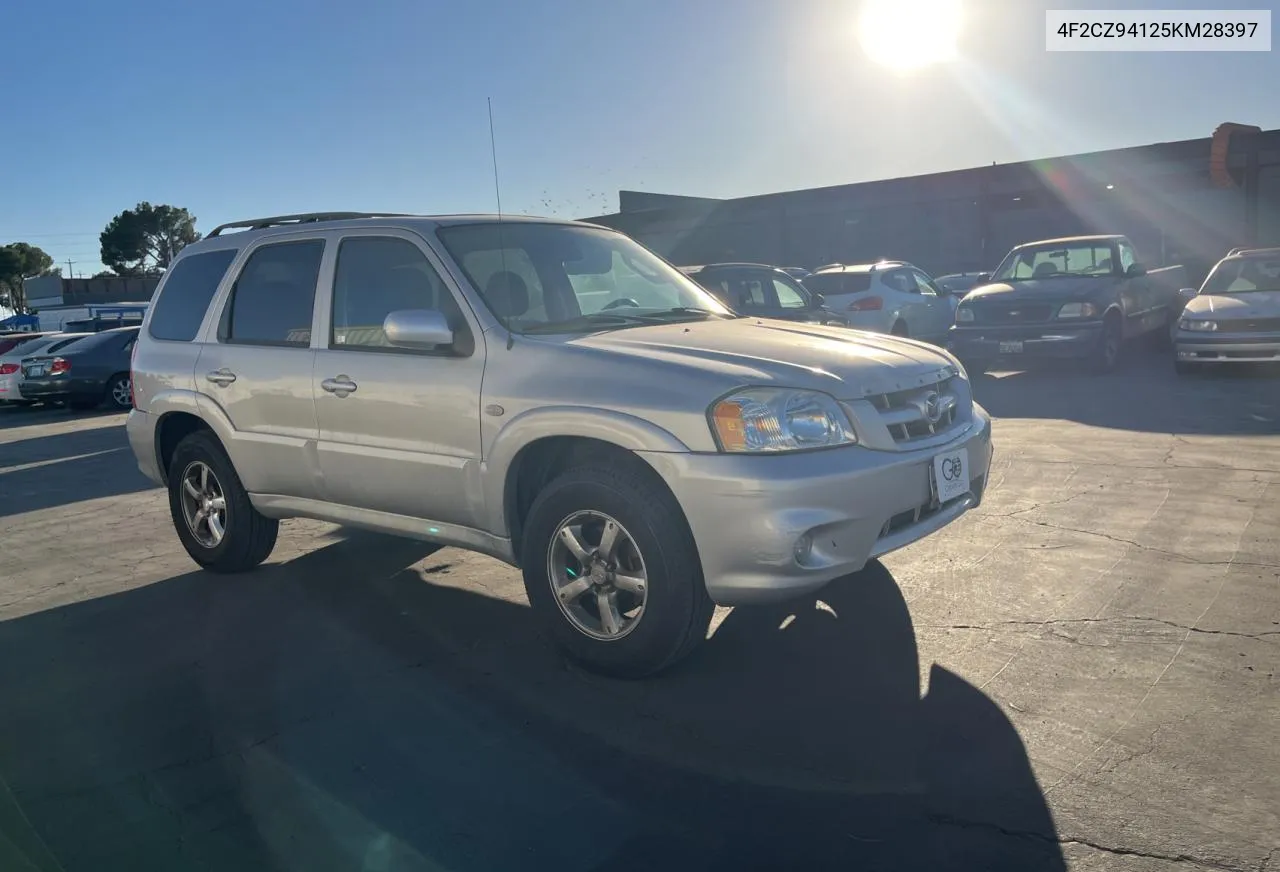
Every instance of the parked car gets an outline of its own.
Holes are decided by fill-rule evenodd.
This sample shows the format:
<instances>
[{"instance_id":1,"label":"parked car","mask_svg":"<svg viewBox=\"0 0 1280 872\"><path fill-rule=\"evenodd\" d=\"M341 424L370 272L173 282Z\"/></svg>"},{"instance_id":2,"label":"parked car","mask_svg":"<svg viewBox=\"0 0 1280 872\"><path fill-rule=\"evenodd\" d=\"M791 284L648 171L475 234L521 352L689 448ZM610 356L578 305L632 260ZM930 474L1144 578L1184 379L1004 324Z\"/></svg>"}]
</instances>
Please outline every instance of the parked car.
<instances>
[{"instance_id":1,"label":"parked car","mask_svg":"<svg viewBox=\"0 0 1280 872\"><path fill-rule=\"evenodd\" d=\"M28 405L33 401L21 399L20 388L23 377L21 364L24 359L36 355L53 353L69 346L77 340L88 334L78 333L50 333L46 334L34 334L31 339L18 345L7 352L0 354L0 403Z\"/></svg>"},{"instance_id":2,"label":"parked car","mask_svg":"<svg viewBox=\"0 0 1280 872\"><path fill-rule=\"evenodd\" d=\"M972 369L986 368L1001 358L1021 361L1037 359L1080 360L1099 373L1114 370L1125 344L1147 335L1165 339L1179 306L1178 289L1183 284L1184 270L1178 266L1148 271L1138 258L1132 243L1122 235L1095 235L1031 242L1013 248L993 274L991 283L972 289L958 306L949 346Z\"/></svg>"},{"instance_id":3,"label":"parked car","mask_svg":"<svg viewBox=\"0 0 1280 872\"><path fill-rule=\"evenodd\" d=\"M812 271L799 267L781 267L782 271L786 273L793 278L799 280L809 275Z\"/></svg>"},{"instance_id":4,"label":"parked car","mask_svg":"<svg viewBox=\"0 0 1280 872\"><path fill-rule=\"evenodd\" d=\"M113 408L123 410L131 407L130 357L140 327L123 327L86 335L55 352L51 349L40 355L24 358L21 365L22 377L19 388L22 399L32 401L65 403L75 410L87 410L96 408L106 402Z\"/></svg>"},{"instance_id":5,"label":"parked car","mask_svg":"<svg viewBox=\"0 0 1280 872\"><path fill-rule=\"evenodd\" d=\"M1235 250L1214 267L1197 293L1193 290L1183 291L1189 298L1181 315L1174 337L1175 366L1179 374L1194 372L1207 365L1226 363L1280 363L1280 248Z\"/></svg>"},{"instance_id":6,"label":"parked car","mask_svg":"<svg viewBox=\"0 0 1280 872\"><path fill-rule=\"evenodd\" d=\"M828 308L849 317L851 325L861 329L938 342L944 340L952 323L953 310L950 301L928 274L911 264L899 261L883 261L875 263L854 265L834 264L820 267L802 281L810 292L822 295Z\"/></svg>"},{"instance_id":7,"label":"parked car","mask_svg":"<svg viewBox=\"0 0 1280 872\"><path fill-rule=\"evenodd\" d=\"M811 323L848 326L848 317L831 310L820 295L812 294L783 270L766 265L743 263L724 263L680 268L683 272L713 294L719 301L740 314Z\"/></svg>"},{"instance_id":8,"label":"parked car","mask_svg":"<svg viewBox=\"0 0 1280 872\"><path fill-rule=\"evenodd\" d=\"M956 299L962 298L975 287L988 282L991 276L990 272L963 272L938 276L934 278L934 282L940 290Z\"/></svg>"},{"instance_id":9,"label":"parked car","mask_svg":"<svg viewBox=\"0 0 1280 872\"><path fill-rule=\"evenodd\" d=\"M0 355L7 355L21 345L50 334L57 331L14 331L10 332L0 333Z\"/></svg>"},{"instance_id":10,"label":"parked car","mask_svg":"<svg viewBox=\"0 0 1280 872\"><path fill-rule=\"evenodd\" d=\"M167 489L176 532L193 561L215 572L247 571L271 554L280 518L304 515L484 552L521 568L533 612L571 656L593 669L626 676L651 674L678 660L705 638L713 606L765 602L810 592L948 524L982 500L991 454L990 424L956 359L940 347L863 332L737 316L692 280L620 232L587 224L520 218L320 215L255 220L217 228L182 252L166 272L137 345L132 368L136 403L126 428L141 470Z\"/></svg>"}]
</instances>

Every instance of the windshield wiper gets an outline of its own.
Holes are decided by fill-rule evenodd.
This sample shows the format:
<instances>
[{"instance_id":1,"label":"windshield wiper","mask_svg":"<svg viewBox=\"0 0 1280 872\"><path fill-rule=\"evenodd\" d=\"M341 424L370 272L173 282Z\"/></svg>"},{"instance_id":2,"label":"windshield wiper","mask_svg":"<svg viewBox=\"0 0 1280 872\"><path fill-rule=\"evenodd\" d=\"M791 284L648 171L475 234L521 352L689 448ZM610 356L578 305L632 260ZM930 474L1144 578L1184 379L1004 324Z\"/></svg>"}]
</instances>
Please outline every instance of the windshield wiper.
<instances>
[{"instance_id":1,"label":"windshield wiper","mask_svg":"<svg viewBox=\"0 0 1280 872\"><path fill-rule=\"evenodd\" d=\"M665 320L670 316L692 316L706 318L714 317L731 318L744 317L736 313L722 313L696 307L674 307L670 309L653 312L647 312L641 317Z\"/></svg>"},{"instance_id":2,"label":"windshield wiper","mask_svg":"<svg viewBox=\"0 0 1280 872\"><path fill-rule=\"evenodd\" d=\"M573 332L600 326L630 326L654 323L650 318L636 315L626 315L613 312L596 312L561 321L538 324L523 328L522 333L550 333Z\"/></svg>"}]
</instances>

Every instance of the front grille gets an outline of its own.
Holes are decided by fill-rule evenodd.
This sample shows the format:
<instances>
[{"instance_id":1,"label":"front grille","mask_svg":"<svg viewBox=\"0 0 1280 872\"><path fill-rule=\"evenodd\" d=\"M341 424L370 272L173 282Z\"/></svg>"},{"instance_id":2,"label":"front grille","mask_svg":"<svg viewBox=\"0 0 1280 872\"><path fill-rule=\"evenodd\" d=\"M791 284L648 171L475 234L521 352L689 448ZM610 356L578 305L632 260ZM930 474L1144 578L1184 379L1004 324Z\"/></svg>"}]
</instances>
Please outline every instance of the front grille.
<instances>
[{"instance_id":1,"label":"front grille","mask_svg":"<svg viewBox=\"0 0 1280 872\"><path fill-rule=\"evenodd\" d=\"M882 421L897 444L908 448L911 442L944 433L962 423L967 414L960 395L955 389L959 377L952 377L928 386L871 396L867 398L879 413Z\"/></svg>"},{"instance_id":2,"label":"front grille","mask_svg":"<svg viewBox=\"0 0 1280 872\"><path fill-rule=\"evenodd\" d=\"M1042 323L1050 320L1053 310L1052 304L1036 303L1016 304L998 303L972 304L976 323L997 325L1001 324Z\"/></svg>"},{"instance_id":3,"label":"front grille","mask_svg":"<svg viewBox=\"0 0 1280 872\"><path fill-rule=\"evenodd\" d=\"M1224 332L1246 333L1251 332L1280 332L1280 316L1271 318L1264 318L1229 320L1221 321L1219 327Z\"/></svg>"}]
</instances>

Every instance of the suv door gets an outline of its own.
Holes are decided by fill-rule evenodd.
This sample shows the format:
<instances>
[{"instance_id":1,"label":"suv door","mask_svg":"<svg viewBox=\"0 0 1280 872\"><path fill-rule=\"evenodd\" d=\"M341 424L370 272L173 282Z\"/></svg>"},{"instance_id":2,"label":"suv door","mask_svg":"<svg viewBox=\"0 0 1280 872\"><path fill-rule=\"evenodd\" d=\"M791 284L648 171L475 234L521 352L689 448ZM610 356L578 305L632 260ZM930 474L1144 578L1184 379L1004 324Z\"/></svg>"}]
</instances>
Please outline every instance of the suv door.
<instances>
[{"instance_id":1,"label":"suv door","mask_svg":"<svg viewBox=\"0 0 1280 872\"><path fill-rule=\"evenodd\" d=\"M912 267L907 271L915 282L921 298L922 325L919 336L935 340L946 335L953 322L954 312L949 296L940 289L926 273L919 269Z\"/></svg>"},{"instance_id":2,"label":"suv door","mask_svg":"<svg viewBox=\"0 0 1280 872\"><path fill-rule=\"evenodd\" d=\"M314 353L310 347L315 318L314 301L325 248L324 238L269 238L250 247L237 276L223 299L215 335L201 348L194 372L198 404L219 409L235 430L227 449L240 479L249 492L318 499L318 471L314 450L317 428L311 384Z\"/></svg>"},{"instance_id":3,"label":"suv door","mask_svg":"<svg viewBox=\"0 0 1280 872\"><path fill-rule=\"evenodd\" d=\"M313 392L319 430L319 462L326 499L344 505L471 527L477 526L482 513L477 489L467 484L476 481L480 454L480 392L484 365L483 342L466 306L440 276L446 274L435 256L416 235L387 229L345 233L338 245L332 283L325 294L322 341L316 353ZM453 345L432 350L411 350L391 346L382 327L388 313L406 310L443 311L456 336Z\"/></svg>"}]
</instances>

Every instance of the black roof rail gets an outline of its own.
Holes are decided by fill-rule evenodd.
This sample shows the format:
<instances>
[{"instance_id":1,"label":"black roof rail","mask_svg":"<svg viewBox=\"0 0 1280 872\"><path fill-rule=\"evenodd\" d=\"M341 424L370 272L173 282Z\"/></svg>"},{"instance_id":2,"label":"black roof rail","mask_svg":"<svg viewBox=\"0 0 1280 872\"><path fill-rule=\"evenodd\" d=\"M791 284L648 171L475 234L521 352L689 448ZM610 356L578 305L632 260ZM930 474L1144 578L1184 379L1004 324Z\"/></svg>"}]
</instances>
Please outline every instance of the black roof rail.
<instances>
[{"instance_id":1,"label":"black roof rail","mask_svg":"<svg viewBox=\"0 0 1280 872\"><path fill-rule=\"evenodd\" d=\"M410 217L408 213L322 212L275 216L242 221L225 223L214 228L205 238L217 237L226 229L261 229L288 224L297 224L365 218Z\"/></svg>"}]
</instances>

